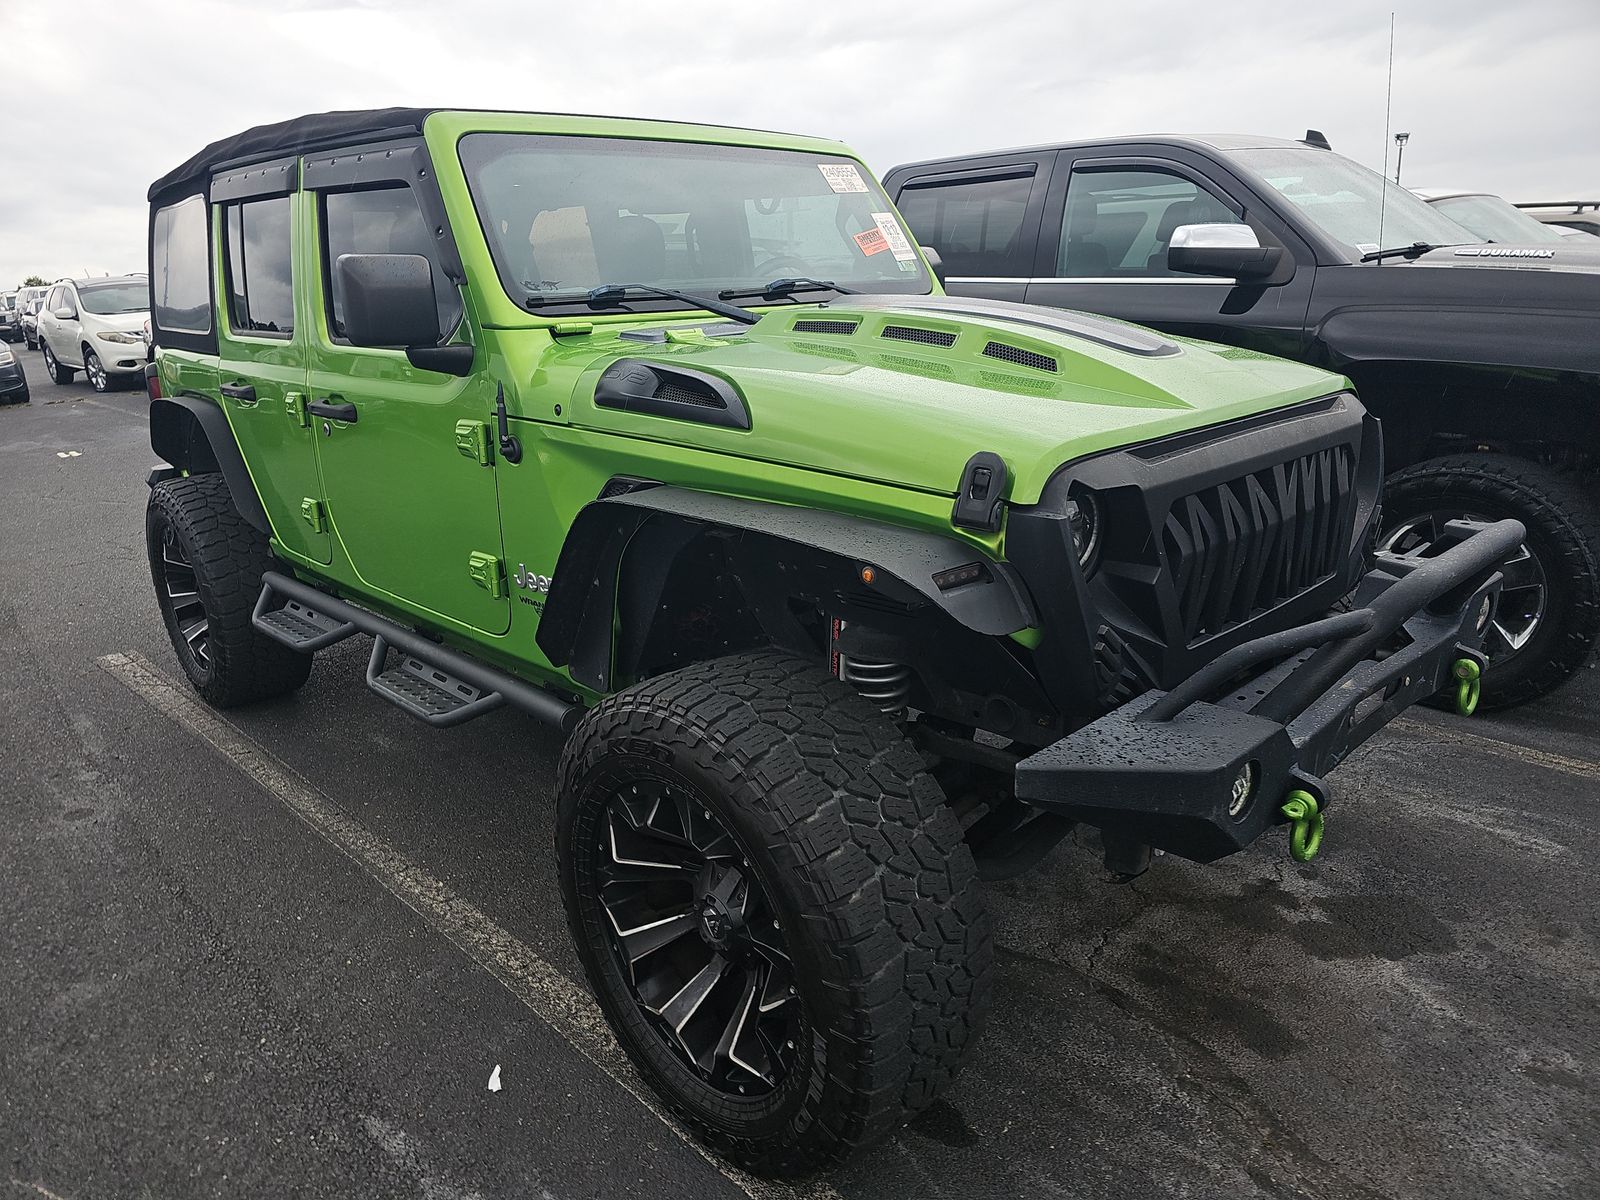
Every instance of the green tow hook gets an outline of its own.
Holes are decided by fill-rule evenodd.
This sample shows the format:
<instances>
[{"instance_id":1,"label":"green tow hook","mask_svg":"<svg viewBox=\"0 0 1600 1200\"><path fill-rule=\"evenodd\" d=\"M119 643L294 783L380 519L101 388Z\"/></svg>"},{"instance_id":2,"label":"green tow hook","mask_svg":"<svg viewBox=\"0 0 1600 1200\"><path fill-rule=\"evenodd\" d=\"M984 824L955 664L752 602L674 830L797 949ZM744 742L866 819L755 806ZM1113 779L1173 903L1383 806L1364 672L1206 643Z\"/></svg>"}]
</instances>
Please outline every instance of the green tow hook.
<instances>
[{"instance_id":1,"label":"green tow hook","mask_svg":"<svg viewBox=\"0 0 1600 1200\"><path fill-rule=\"evenodd\" d=\"M1471 716L1478 705L1481 693L1481 681L1482 669L1476 661L1464 657L1455 661L1452 667L1452 673L1457 682L1455 693L1455 707L1460 716Z\"/></svg>"},{"instance_id":2,"label":"green tow hook","mask_svg":"<svg viewBox=\"0 0 1600 1200\"><path fill-rule=\"evenodd\" d=\"M1314 796L1304 789L1291 790L1279 812L1291 822L1290 847L1292 857L1299 862L1310 862L1319 851L1323 836L1325 819Z\"/></svg>"}]
</instances>

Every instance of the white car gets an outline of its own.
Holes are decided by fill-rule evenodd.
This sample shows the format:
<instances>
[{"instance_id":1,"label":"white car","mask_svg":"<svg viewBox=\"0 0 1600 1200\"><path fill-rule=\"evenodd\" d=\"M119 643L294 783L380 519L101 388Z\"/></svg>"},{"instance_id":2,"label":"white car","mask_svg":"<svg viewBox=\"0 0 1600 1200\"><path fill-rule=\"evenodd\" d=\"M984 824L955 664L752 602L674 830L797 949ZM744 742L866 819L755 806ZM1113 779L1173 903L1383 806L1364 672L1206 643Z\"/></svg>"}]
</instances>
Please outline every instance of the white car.
<instances>
[{"instance_id":1,"label":"white car","mask_svg":"<svg viewBox=\"0 0 1600 1200\"><path fill-rule=\"evenodd\" d=\"M45 297L50 290L49 285L24 287L18 291L18 301L20 316L20 327L25 343L30 350L37 348L37 317Z\"/></svg>"},{"instance_id":2,"label":"white car","mask_svg":"<svg viewBox=\"0 0 1600 1200\"><path fill-rule=\"evenodd\" d=\"M52 287L38 316L37 331L46 369L56 384L69 383L78 370L82 370L96 391L105 392L121 380L142 377L146 356L142 329L149 315L149 277L141 274L118 277L60 281Z\"/></svg>"}]
</instances>

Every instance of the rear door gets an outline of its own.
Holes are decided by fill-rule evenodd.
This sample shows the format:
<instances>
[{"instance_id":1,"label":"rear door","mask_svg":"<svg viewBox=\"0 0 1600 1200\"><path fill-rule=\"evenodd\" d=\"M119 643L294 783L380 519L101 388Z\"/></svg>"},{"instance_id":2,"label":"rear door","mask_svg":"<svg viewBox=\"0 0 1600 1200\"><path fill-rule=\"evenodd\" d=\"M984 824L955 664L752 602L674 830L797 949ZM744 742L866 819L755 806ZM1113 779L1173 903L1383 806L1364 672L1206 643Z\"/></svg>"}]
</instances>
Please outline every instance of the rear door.
<instances>
[{"instance_id":1,"label":"rear door","mask_svg":"<svg viewBox=\"0 0 1600 1200\"><path fill-rule=\"evenodd\" d=\"M462 378L412 367L403 350L355 347L343 335L343 298L335 268L345 254L417 254L429 259L437 302L441 343L466 320L461 290L450 276L459 272L437 193L423 194L415 184L433 179L420 145L346 151L306 158L305 179L316 242L309 380L316 446L333 529L361 582L419 609L479 632L501 635L510 627L510 603L504 568L495 468L468 453L474 438L458 436L458 422L487 422L493 402L493 383L484 375Z\"/></svg>"},{"instance_id":2,"label":"rear door","mask_svg":"<svg viewBox=\"0 0 1600 1200\"><path fill-rule=\"evenodd\" d=\"M212 181L211 195L218 246L217 278L221 315L218 332L220 401L251 471L259 494L280 542L289 550L319 564L331 561L331 543L310 421L306 410L307 332L296 319L295 294L304 254L296 214L300 204L295 159L250 168Z\"/></svg>"},{"instance_id":3,"label":"rear door","mask_svg":"<svg viewBox=\"0 0 1600 1200\"><path fill-rule=\"evenodd\" d=\"M941 257L944 282L950 293L1019 301L1024 299L1054 155L1025 153L992 157L953 169L949 164L892 172L886 184L901 213L921 244L934 248Z\"/></svg>"},{"instance_id":4,"label":"rear door","mask_svg":"<svg viewBox=\"0 0 1600 1200\"><path fill-rule=\"evenodd\" d=\"M1112 148L1060 151L1041 222L1038 253L1024 297L1028 302L1103 314L1173 332L1297 358L1305 348L1305 322L1315 270L1312 252L1271 214L1195 155L1194 161L1176 149L1165 155L1132 155ZM1181 274L1167 267L1166 253L1173 231L1183 224L1249 224L1263 245L1284 246L1290 260L1271 284Z\"/></svg>"}]
</instances>

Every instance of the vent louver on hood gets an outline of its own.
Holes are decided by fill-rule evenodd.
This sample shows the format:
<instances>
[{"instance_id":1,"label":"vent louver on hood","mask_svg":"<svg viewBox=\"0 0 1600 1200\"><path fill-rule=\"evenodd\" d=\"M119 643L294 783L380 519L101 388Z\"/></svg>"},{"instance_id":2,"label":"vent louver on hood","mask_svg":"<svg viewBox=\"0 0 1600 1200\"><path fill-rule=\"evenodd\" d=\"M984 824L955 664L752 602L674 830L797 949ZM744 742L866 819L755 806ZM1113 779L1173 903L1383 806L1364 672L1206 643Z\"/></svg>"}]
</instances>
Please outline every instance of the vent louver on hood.
<instances>
[{"instance_id":1,"label":"vent louver on hood","mask_svg":"<svg viewBox=\"0 0 1600 1200\"><path fill-rule=\"evenodd\" d=\"M751 420L742 396L730 382L716 375L683 367L634 359L620 359L607 368L596 383L594 399L598 407L747 430L751 429Z\"/></svg>"},{"instance_id":2,"label":"vent louver on hood","mask_svg":"<svg viewBox=\"0 0 1600 1200\"><path fill-rule=\"evenodd\" d=\"M819 319L799 319L791 326L793 332L800 333L843 335L853 334L859 327L859 321Z\"/></svg>"},{"instance_id":3,"label":"vent louver on hood","mask_svg":"<svg viewBox=\"0 0 1600 1200\"><path fill-rule=\"evenodd\" d=\"M884 327L880 336L885 339L896 340L947 348L954 345L957 336L954 332L901 325L890 324Z\"/></svg>"},{"instance_id":4,"label":"vent louver on hood","mask_svg":"<svg viewBox=\"0 0 1600 1200\"><path fill-rule=\"evenodd\" d=\"M989 341L982 352L984 356L996 359L1010 364L1024 366L1053 373L1058 371L1057 360L1044 354L997 341Z\"/></svg>"}]
</instances>

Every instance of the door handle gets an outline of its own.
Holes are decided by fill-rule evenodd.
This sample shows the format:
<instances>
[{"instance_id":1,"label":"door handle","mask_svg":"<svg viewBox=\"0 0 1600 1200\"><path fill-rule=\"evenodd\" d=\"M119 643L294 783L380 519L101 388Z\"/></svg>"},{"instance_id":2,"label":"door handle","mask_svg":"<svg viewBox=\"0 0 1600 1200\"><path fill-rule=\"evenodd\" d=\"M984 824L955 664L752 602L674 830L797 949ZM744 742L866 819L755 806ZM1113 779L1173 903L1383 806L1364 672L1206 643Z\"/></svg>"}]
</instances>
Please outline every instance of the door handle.
<instances>
[{"instance_id":1,"label":"door handle","mask_svg":"<svg viewBox=\"0 0 1600 1200\"><path fill-rule=\"evenodd\" d=\"M337 397L329 397L324 400L312 402L306 407L309 413L317 416L354 424L358 418L356 406L350 402L340 402Z\"/></svg>"},{"instance_id":2,"label":"door handle","mask_svg":"<svg viewBox=\"0 0 1600 1200\"><path fill-rule=\"evenodd\" d=\"M246 384L223 384L220 388L222 395L243 404L254 404L257 399L256 391L252 385Z\"/></svg>"}]
</instances>

